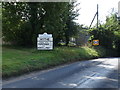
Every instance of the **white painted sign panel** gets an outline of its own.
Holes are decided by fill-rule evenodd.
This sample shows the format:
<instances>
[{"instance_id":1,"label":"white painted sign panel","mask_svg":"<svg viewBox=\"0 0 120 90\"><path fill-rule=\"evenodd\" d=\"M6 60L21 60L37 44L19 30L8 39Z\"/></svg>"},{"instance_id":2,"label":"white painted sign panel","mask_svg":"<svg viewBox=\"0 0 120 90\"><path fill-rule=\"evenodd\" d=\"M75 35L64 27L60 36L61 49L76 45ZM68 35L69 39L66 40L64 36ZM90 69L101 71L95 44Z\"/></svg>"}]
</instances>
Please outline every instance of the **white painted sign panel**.
<instances>
[{"instance_id":1,"label":"white painted sign panel","mask_svg":"<svg viewBox=\"0 0 120 90\"><path fill-rule=\"evenodd\" d=\"M53 48L53 39L52 34L49 34L45 33L43 34L39 34L37 38L37 49L40 50L52 50Z\"/></svg>"}]
</instances>

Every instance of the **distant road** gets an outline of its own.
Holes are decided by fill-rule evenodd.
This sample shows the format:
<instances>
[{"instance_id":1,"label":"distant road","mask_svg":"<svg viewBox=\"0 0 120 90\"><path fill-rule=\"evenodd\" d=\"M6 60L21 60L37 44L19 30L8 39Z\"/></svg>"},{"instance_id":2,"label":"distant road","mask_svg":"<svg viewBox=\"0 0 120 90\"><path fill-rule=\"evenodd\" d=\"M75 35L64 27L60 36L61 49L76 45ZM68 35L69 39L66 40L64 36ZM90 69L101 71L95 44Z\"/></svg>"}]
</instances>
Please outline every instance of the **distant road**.
<instances>
[{"instance_id":1,"label":"distant road","mask_svg":"<svg viewBox=\"0 0 120 90\"><path fill-rule=\"evenodd\" d=\"M47 70L42 71L33 73L29 75L24 76L8 80L9 81L4 80L3 83L3 88L118 88L118 61L120 58L98 58L100 59L95 59L87 61L83 61L77 62L71 64L58 67L53 69Z\"/></svg>"}]
</instances>

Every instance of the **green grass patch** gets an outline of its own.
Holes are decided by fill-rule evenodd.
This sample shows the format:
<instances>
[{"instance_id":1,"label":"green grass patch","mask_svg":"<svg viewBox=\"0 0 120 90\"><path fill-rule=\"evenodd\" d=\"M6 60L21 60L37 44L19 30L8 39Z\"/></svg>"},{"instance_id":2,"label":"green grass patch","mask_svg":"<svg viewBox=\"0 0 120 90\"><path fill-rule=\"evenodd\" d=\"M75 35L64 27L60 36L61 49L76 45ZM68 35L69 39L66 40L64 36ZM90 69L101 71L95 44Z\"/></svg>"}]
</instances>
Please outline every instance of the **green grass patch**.
<instances>
[{"instance_id":1,"label":"green grass patch","mask_svg":"<svg viewBox=\"0 0 120 90\"><path fill-rule=\"evenodd\" d=\"M34 48L29 48L15 47L3 46L2 58L2 72L3 78L6 78L12 76L19 75L24 73L29 72L36 70L42 70L40 69L50 68L48 67L59 65L64 63L77 61L99 57L99 53L94 48L84 47L56 47L54 50L50 51L38 51Z\"/></svg>"}]
</instances>

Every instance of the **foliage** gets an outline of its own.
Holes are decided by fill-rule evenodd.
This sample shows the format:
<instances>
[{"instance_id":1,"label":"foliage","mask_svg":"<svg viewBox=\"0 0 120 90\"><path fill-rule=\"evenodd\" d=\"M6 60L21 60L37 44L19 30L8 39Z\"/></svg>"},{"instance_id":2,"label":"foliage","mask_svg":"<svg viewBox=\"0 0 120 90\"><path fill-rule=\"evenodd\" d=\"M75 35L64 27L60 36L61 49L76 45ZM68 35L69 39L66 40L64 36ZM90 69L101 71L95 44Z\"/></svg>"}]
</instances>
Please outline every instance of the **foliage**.
<instances>
[{"instance_id":1,"label":"foliage","mask_svg":"<svg viewBox=\"0 0 120 90\"><path fill-rule=\"evenodd\" d=\"M24 30L22 26L26 23L23 18L24 18L25 14L24 10L25 10L26 3L22 3L16 4L18 3L12 3L12 2L10 3L6 2L6 3L4 2L2 6L3 6L2 21L3 25L2 23L3 31L3 39L6 41L10 41L11 43L18 44L16 43L23 44L21 43L26 41L23 41L27 38L24 37L25 34L26 36L27 31L25 28ZM22 33L24 33L24 34L22 38Z\"/></svg>"},{"instance_id":2,"label":"foliage","mask_svg":"<svg viewBox=\"0 0 120 90\"><path fill-rule=\"evenodd\" d=\"M76 32L76 25L73 20L76 16L75 10L73 13L73 11L75 6L74 5L69 3L70 2L51 2L47 3L43 2L7 2L3 2L3 37L4 41L9 42L13 43L11 44L24 45L28 46L31 45L36 45L36 40L37 36L39 33L43 33L45 32L53 34L54 40L54 44L57 45L60 40L65 40L63 39L67 36L65 34L69 33L69 37L75 34ZM73 19L68 19L71 18Z\"/></svg>"},{"instance_id":3,"label":"foliage","mask_svg":"<svg viewBox=\"0 0 120 90\"><path fill-rule=\"evenodd\" d=\"M68 17L66 21L65 20L66 24L65 36L66 42L66 47L69 43L70 37L73 36L77 35L78 31L78 29L79 25L76 24L78 23L76 23L72 20L76 20L75 19L79 14L78 13L79 9L75 10L74 10L76 6L80 5L79 4L75 4L75 2L73 2L69 4L68 9L66 12L67 12Z\"/></svg>"},{"instance_id":4,"label":"foliage","mask_svg":"<svg viewBox=\"0 0 120 90\"><path fill-rule=\"evenodd\" d=\"M106 21L106 23L102 25L100 25L98 29L92 28L94 29L90 30L90 33L94 36L93 39L99 39L100 41L100 45L106 48L111 49L116 49L119 53L120 49L119 47L120 43L119 40L120 42L120 32L119 34L120 30L120 26L118 21L117 18L116 14L112 14L109 16L107 16Z\"/></svg>"}]
</instances>

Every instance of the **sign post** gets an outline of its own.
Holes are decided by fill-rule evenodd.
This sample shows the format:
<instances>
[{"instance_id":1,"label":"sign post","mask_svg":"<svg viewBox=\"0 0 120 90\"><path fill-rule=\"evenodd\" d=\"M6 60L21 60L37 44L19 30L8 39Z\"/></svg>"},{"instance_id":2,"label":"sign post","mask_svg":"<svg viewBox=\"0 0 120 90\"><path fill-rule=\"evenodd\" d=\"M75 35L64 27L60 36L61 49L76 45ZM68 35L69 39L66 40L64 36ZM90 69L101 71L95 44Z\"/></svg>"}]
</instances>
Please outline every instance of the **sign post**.
<instances>
[{"instance_id":1,"label":"sign post","mask_svg":"<svg viewBox=\"0 0 120 90\"><path fill-rule=\"evenodd\" d=\"M37 50L52 50L53 48L53 39L52 34L49 34L45 33L43 34L38 34L37 41Z\"/></svg>"}]
</instances>

